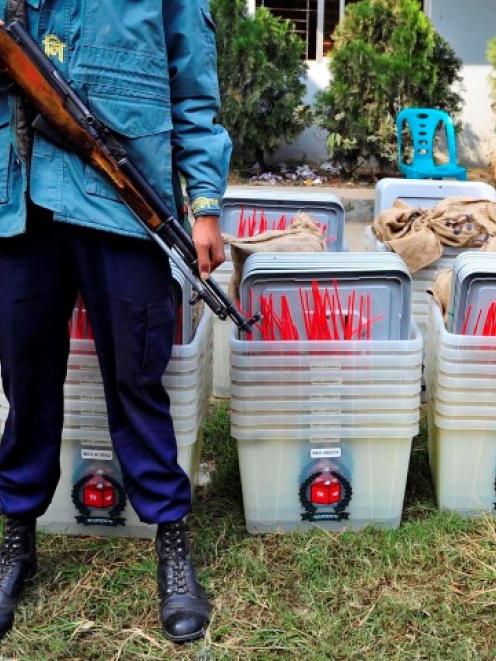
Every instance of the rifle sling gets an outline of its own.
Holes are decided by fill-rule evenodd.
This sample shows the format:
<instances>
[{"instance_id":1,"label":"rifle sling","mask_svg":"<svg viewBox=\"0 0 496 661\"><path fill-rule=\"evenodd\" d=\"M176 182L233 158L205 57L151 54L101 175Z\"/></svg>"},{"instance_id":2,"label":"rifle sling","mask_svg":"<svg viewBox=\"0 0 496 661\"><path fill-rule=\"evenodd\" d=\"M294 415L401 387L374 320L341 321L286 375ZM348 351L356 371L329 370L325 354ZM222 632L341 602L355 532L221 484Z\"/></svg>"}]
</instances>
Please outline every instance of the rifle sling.
<instances>
[{"instance_id":1,"label":"rifle sling","mask_svg":"<svg viewBox=\"0 0 496 661\"><path fill-rule=\"evenodd\" d=\"M15 86L8 91L14 95L14 127L16 138L17 153L27 169L29 169L31 157L33 140L33 132L32 125L33 113L30 107L22 97L15 92ZM15 20L20 21L25 28L27 25L27 16L25 0L7 0L6 17L8 25Z\"/></svg>"}]
</instances>

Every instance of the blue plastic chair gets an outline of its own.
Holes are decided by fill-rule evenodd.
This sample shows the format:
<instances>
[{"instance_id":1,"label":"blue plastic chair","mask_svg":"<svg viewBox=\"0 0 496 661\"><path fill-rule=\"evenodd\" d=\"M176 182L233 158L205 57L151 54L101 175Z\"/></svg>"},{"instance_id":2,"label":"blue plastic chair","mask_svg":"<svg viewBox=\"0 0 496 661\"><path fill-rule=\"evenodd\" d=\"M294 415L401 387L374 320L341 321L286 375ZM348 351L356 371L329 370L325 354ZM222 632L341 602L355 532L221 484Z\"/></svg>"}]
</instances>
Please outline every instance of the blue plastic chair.
<instances>
[{"instance_id":1,"label":"blue plastic chair","mask_svg":"<svg viewBox=\"0 0 496 661\"><path fill-rule=\"evenodd\" d=\"M398 151L398 161L399 167L404 176L409 179L441 179L448 178L462 180L467 180L467 169L457 163L457 149L455 131L453 121L447 113L436 109L408 108L402 110L397 116L396 120ZM436 130L440 123L444 125L446 132L449 159L448 163L439 165L434 162L434 141ZM403 159L403 131L407 123L412 136L414 153L412 163L406 163Z\"/></svg>"}]
</instances>

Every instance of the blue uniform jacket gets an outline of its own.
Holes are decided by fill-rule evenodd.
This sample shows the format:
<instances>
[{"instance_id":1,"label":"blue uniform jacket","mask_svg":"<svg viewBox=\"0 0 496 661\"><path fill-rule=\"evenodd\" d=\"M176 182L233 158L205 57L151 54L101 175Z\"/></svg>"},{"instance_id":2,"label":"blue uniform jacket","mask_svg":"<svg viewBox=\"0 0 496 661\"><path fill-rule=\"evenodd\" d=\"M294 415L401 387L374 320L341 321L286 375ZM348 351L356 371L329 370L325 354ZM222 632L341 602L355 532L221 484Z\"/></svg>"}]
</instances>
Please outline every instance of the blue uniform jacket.
<instances>
[{"instance_id":1,"label":"blue uniform jacket","mask_svg":"<svg viewBox=\"0 0 496 661\"><path fill-rule=\"evenodd\" d=\"M210 16L207 0L27 0L29 30L41 47L96 115L122 136L133 160L164 200L174 208L172 174L173 164L184 175L195 215L218 214L220 201L225 189L231 146L227 132L214 121L220 107L216 64L215 27ZM26 225L26 191L36 204L54 211L54 219L133 236L145 236L145 232L103 178L77 156L61 149L37 133L35 137L29 175L17 152L13 120L14 100L5 90L0 90L0 237L22 234ZM4 17L8 0L0 0L0 17Z\"/></svg>"}]
</instances>

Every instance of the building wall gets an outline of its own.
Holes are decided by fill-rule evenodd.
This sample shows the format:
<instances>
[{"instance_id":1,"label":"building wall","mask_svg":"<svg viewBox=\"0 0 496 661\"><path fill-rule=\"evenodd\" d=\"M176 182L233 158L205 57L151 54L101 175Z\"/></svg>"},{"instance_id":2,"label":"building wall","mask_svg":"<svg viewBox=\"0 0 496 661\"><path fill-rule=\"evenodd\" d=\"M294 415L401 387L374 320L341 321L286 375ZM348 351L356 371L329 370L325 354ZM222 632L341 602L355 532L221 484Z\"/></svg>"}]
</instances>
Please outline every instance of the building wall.
<instances>
[{"instance_id":1,"label":"building wall","mask_svg":"<svg viewBox=\"0 0 496 661\"><path fill-rule=\"evenodd\" d=\"M487 41L496 35L496 0L430 0L430 17L439 33L447 39L464 62L463 79L465 104L462 118L464 126L462 135L460 136L461 158L470 163L486 165L496 150L496 115L491 107L490 88L489 82L490 68L486 56Z\"/></svg>"},{"instance_id":2,"label":"building wall","mask_svg":"<svg viewBox=\"0 0 496 661\"><path fill-rule=\"evenodd\" d=\"M272 160L277 163L286 159L300 162L319 163L323 162L328 159L328 153L326 149L326 141L327 133L315 126L313 126L307 129L289 144L283 145L275 155ZM317 92L324 89L328 86L330 79L330 75L327 60L308 62L308 69L307 92L305 99L305 103L311 105Z\"/></svg>"},{"instance_id":3,"label":"building wall","mask_svg":"<svg viewBox=\"0 0 496 661\"><path fill-rule=\"evenodd\" d=\"M427 0L426 9L439 33L447 39L464 62L463 72L463 94L465 102L462 118L464 128L460 140L460 159L467 164L484 166L488 164L492 154L496 153L496 114L491 107L489 78L490 70L486 57L487 40L496 35L496 0ZM304 132L290 144L284 146L273 156L275 162L287 159L312 162L320 162L326 159L326 133L313 126ZM330 78L326 61L309 63L306 103L311 103L317 91L326 88Z\"/></svg>"}]
</instances>

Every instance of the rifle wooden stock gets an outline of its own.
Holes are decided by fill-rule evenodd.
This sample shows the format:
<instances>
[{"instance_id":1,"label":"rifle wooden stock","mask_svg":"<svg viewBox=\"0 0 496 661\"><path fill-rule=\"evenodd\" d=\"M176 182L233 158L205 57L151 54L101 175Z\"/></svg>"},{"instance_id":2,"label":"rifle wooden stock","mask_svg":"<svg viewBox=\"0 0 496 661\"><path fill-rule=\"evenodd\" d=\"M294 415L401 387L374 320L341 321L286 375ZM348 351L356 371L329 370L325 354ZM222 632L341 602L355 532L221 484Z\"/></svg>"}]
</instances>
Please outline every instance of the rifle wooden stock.
<instances>
[{"instance_id":1,"label":"rifle wooden stock","mask_svg":"<svg viewBox=\"0 0 496 661\"><path fill-rule=\"evenodd\" d=\"M123 145L119 141L118 136L92 114L20 23L15 21L7 26L0 22L0 69L10 77L18 89L50 127L50 133L55 135L106 177L130 210L171 259L175 262L193 287L197 299L203 299L221 319L230 317L242 331L247 331L261 318L258 314L249 319L244 317L211 276L205 282L200 278L195 248L191 239L174 217L171 211L152 188L130 160ZM41 127L36 119L35 126Z\"/></svg>"}]
</instances>

